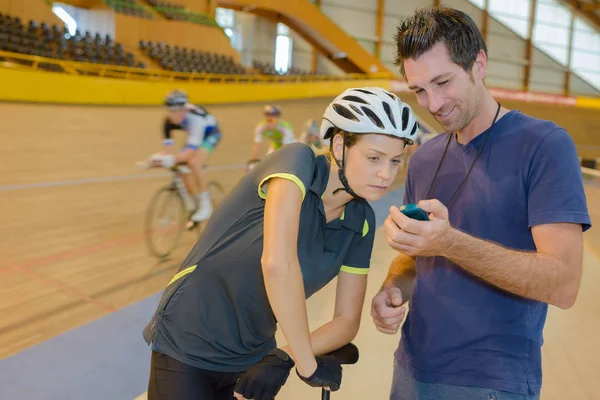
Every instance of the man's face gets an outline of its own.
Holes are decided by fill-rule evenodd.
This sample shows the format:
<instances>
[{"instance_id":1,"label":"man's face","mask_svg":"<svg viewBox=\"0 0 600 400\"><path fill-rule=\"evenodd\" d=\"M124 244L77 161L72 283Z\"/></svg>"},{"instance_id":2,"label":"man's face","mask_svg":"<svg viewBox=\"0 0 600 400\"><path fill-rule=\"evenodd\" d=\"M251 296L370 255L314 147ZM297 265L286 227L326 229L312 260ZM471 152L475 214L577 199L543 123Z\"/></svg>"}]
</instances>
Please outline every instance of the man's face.
<instances>
[{"instance_id":1,"label":"man's face","mask_svg":"<svg viewBox=\"0 0 600 400\"><path fill-rule=\"evenodd\" d=\"M186 110L168 110L167 112L167 116L170 122L177 125L181 124L186 114Z\"/></svg>"},{"instance_id":2,"label":"man's face","mask_svg":"<svg viewBox=\"0 0 600 400\"><path fill-rule=\"evenodd\" d=\"M266 123L266 127L270 129L275 129L277 126L279 122L279 118L275 116L267 115L265 118Z\"/></svg>"},{"instance_id":3,"label":"man's face","mask_svg":"<svg viewBox=\"0 0 600 400\"><path fill-rule=\"evenodd\" d=\"M451 58L444 42L440 42L416 59L408 59L404 61L404 67L409 88L415 92L419 105L428 110L447 131L460 131L467 127L479 112L481 95L483 87L483 79L485 75L485 53L481 50L470 72L465 71L461 66L454 63Z\"/></svg>"}]
</instances>

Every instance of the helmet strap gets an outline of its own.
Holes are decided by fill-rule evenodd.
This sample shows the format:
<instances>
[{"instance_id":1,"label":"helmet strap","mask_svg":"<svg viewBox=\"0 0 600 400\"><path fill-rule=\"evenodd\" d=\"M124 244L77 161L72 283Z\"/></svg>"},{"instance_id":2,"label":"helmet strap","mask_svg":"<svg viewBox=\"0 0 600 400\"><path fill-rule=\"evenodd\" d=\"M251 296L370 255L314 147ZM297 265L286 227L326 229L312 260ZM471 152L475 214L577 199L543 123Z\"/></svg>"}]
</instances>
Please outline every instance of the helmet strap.
<instances>
[{"instance_id":1,"label":"helmet strap","mask_svg":"<svg viewBox=\"0 0 600 400\"><path fill-rule=\"evenodd\" d=\"M343 138L343 148L342 159L338 160L334 154L334 159L338 167L338 175L343 187L334 190L333 193L334 195L338 192L342 190L346 191L348 193L352 196L357 199L363 199L355 193L350 187L348 183L347 178L345 174L345 156L346 140L346 136L342 134ZM330 143L330 149L333 155L333 137Z\"/></svg>"}]
</instances>

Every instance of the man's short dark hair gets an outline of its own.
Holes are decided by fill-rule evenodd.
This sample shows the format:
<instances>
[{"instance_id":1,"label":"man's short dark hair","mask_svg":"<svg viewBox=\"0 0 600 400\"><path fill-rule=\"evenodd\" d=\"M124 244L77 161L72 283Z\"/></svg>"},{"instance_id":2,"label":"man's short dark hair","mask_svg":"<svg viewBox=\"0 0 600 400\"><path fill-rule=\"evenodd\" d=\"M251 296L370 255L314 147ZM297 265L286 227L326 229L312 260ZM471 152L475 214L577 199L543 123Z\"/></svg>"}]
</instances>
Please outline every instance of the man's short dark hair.
<instances>
[{"instance_id":1,"label":"man's short dark hair","mask_svg":"<svg viewBox=\"0 0 600 400\"><path fill-rule=\"evenodd\" d=\"M414 15L402 21L397 30L396 40L397 50L395 63L400 67L401 74L405 77L404 61L408 59L416 59L440 42L445 44L454 63L461 66L465 71L470 72L480 50L484 51L487 56L487 48L480 31L470 16L463 12L452 8L442 6L419 8Z\"/></svg>"}]
</instances>

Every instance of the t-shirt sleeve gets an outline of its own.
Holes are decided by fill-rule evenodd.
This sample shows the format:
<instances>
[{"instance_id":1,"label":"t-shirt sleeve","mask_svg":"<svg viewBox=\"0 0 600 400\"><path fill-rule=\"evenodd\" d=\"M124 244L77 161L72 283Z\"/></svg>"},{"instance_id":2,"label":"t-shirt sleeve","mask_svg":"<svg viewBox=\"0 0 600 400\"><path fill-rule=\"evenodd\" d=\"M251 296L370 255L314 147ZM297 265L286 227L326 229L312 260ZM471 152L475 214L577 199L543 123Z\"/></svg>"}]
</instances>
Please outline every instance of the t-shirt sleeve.
<instances>
[{"instance_id":1,"label":"t-shirt sleeve","mask_svg":"<svg viewBox=\"0 0 600 400\"><path fill-rule=\"evenodd\" d=\"M572 223L581 224L584 231L591 227L591 222L588 212L580 165L574 142L564 129L560 128L553 131L544 137L535 151L530 166L528 181L528 208L529 228L541 224L558 223Z\"/></svg>"},{"instance_id":2,"label":"t-shirt sleeve","mask_svg":"<svg viewBox=\"0 0 600 400\"><path fill-rule=\"evenodd\" d=\"M275 178L282 178L287 179L295 183L301 189L303 200L307 190L311 185L314 173L315 165L315 154L309 146L299 143L294 143L287 145L276 151L267 155L252 171L257 173L255 174L258 190L258 194L261 198L266 199L269 180Z\"/></svg>"},{"instance_id":3,"label":"t-shirt sleeve","mask_svg":"<svg viewBox=\"0 0 600 400\"><path fill-rule=\"evenodd\" d=\"M370 263L374 240L376 226L375 225L375 215L370 205L366 205L365 221L363 227L362 235L355 235L349 251L344 258L343 264L339 271L355 274L368 274L370 266Z\"/></svg>"}]
</instances>

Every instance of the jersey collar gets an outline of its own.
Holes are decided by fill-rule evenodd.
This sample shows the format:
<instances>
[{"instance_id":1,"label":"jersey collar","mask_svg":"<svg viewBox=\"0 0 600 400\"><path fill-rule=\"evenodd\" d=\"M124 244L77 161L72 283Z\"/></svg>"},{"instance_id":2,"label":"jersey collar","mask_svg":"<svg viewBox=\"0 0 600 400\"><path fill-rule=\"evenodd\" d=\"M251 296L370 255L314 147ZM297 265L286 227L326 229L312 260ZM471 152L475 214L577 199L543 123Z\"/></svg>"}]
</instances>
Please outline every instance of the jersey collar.
<instances>
[{"instance_id":1,"label":"jersey collar","mask_svg":"<svg viewBox=\"0 0 600 400\"><path fill-rule=\"evenodd\" d=\"M334 229L340 229L344 227L362 235L365 221L365 200L352 199L345 207L341 217L332 221L327 224L327 228ZM316 194L320 198L321 198L327 186L331 167L330 163L325 155L320 155L315 158L315 174L309 190ZM323 202L319 201L319 210L325 219L326 217Z\"/></svg>"}]
</instances>

